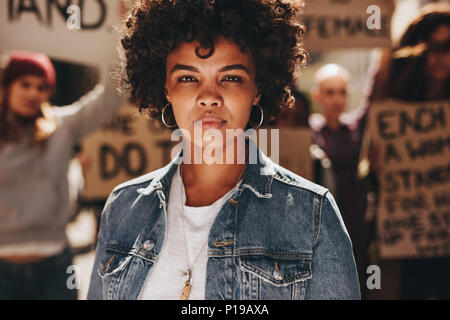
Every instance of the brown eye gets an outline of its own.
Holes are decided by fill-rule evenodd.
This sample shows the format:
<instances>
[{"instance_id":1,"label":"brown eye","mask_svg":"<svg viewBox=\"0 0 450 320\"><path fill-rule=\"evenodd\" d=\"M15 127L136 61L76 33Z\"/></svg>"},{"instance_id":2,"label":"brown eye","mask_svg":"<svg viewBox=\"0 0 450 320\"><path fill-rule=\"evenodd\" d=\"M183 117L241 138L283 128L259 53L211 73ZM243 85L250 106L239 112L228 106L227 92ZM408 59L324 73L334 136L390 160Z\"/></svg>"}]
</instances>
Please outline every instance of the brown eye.
<instances>
[{"instance_id":1,"label":"brown eye","mask_svg":"<svg viewBox=\"0 0 450 320\"><path fill-rule=\"evenodd\" d=\"M222 79L222 81L231 82L242 82L242 78L238 76L226 76L226 77Z\"/></svg>"},{"instance_id":2,"label":"brown eye","mask_svg":"<svg viewBox=\"0 0 450 320\"><path fill-rule=\"evenodd\" d=\"M43 92L48 90L48 85L43 84L45 85L40 85L38 86L38 90L39 92Z\"/></svg>"},{"instance_id":3,"label":"brown eye","mask_svg":"<svg viewBox=\"0 0 450 320\"><path fill-rule=\"evenodd\" d=\"M22 81L21 83L21 87L25 89L27 89L31 86L29 82L27 81Z\"/></svg>"},{"instance_id":4,"label":"brown eye","mask_svg":"<svg viewBox=\"0 0 450 320\"><path fill-rule=\"evenodd\" d=\"M189 76L183 76L178 78L178 82L197 82L197 79L193 78L195 77Z\"/></svg>"}]
</instances>

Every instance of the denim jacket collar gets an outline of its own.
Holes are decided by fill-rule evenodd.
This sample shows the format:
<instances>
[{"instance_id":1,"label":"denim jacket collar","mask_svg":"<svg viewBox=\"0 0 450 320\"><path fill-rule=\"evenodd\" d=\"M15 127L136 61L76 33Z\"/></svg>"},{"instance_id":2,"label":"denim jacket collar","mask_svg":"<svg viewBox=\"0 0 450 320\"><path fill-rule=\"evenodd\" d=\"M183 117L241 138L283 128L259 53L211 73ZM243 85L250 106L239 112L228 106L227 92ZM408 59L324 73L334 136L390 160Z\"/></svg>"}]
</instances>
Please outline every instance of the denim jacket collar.
<instances>
[{"instance_id":1,"label":"denim jacket collar","mask_svg":"<svg viewBox=\"0 0 450 320\"><path fill-rule=\"evenodd\" d=\"M252 154L257 154L256 159L251 157L247 161L247 165L244 172L241 187L241 189L246 188L250 190L253 194L259 198L272 198L271 185L276 172L272 161L258 148L253 140L249 139L249 146L250 154L253 150L257 150ZM183 151L181 151L170 163L156 172L151 181L147 187L138 189L137 192L143 195L149 195L156 190L162 190L165 194L170 188L171 182L174 175L183 158Z\"/></svg>"}]
</instances>

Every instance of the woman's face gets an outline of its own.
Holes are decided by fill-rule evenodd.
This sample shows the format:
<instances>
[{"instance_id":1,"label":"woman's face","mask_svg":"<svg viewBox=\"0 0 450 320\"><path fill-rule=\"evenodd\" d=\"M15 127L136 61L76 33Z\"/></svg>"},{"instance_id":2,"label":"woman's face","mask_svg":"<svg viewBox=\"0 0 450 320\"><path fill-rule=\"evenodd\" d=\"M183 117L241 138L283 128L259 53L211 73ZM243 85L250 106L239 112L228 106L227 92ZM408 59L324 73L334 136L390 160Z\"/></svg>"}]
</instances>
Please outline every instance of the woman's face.
<instances>
[{"instance_id":1,"label":"woman's face","mask_svg":"<svg viewBox=\"0 0 450 320\"><path fill-rule=\"evenodd\" d=\"M450 27L446 25L441 25L432 33L428 42L429 47L429 51L426 57L426 69L429 77L437 81L446 81L450 74L450 52L448 48L448 45L450 41Z\"/></svg>"},{"instance_id":2,"label":"woman's face","mask_svg":"<svg viewBox=\"0 0 450 320\"><path fill-rule=\"evenodd\" d=\"M215 45L214 52L208 59L199 58L194 51L200 45L196 42L185 43L168 55L166 66L166 93L168 101L172 104L174 115L178 127L188 131L191 137L194 137L194 128L201 128L203 133L210 128L220 130L225 144L226 129L245 129L249 120L252 106L258 103L260 99L255 81L255 67L253 59L249 54L241 52L239 46L221 37Z\"/></svg>"},{"instance_id":3,"label":"woman's face","mask_svg":"<svg viewBox=\"0 0 450 320\"><path fill-rule=\"evenodd\" d=\"M50 99L50 90L44 78L33 75L26 75L17 79L10 85L8 93L8 106L12 112L21 117L30 118L36 117L39 113L42 104Z\"/></svg>"}]
</instances>

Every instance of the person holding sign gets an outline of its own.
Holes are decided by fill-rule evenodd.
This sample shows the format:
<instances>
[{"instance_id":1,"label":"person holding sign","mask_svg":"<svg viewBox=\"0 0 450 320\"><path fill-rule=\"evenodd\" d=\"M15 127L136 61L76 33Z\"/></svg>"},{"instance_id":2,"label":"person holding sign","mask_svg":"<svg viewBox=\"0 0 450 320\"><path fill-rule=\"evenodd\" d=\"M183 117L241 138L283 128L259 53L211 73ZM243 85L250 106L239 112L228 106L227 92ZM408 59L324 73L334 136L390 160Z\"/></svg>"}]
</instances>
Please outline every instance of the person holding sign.
<instances>
[{"instance_id":1,"label":"person holding sign","mask_svg":"<svg viewBox=\"0 0 450 320\"><path fill-rule=\"evenodd\" d=\"M357 177L357 169L361 145L362 134L358 119L353 113L344 113L347 106L348 94L351 76L349 72L341 66L336 64L328 64L323 66L316 72L311 93L312 98L319 104L321 113L311 115L310 124L314 133L314 143L322 149L331 163L333 175L334 186L326 186L336 191L336 200L339 207L353 243L355 257L360 275L362 280L367 266L367 253L368 245L365 237L367 233L367 225L365 221L365 216L367 208L367 193ZM360 287L365 287L364 281Z\"/></svg>"},{"instance_id":2,"label":"person holding sign","mask_svg":"<svg viewBox=\"0 0 450 320\"><path fill-rule=\"evenodd\" d=\"M275 164L257 148L253 140L245 140L244 131L247 127L257 127L278 113L280 106L289 107L294 103L289 89L296 67L306 56L301 46L302 30L294 18L298 10L285 1L236 0L170 1L144 0L137 2L124 24L122 44L125 50L126 81L130 84L133 98L141 108L150 108L151 115L160 117L162 123L182 134L184 148L167 166L116 187L110 195L103 211L88 299L351 299L360 299L358 279L350 240L333 196L326 189L304 179ZM207 158L213 145L215 161Z\"/></svg>"},{"instance_id":3,"label":"person holding sign","mask_svg":"<svg viewBox=\"0 0 450 320\"><path fill-rule=\"evenodd\" d=\"M50 106L48 102L55 90L55 71L52 63L46 55L40 53L24 52L13 52L10 56L2 75L0 103L0 270L2 277L0 284L0 299L77 299L77 291L68 280L72 259L65 230L71 214L69 206L70 185L68 179L69 163L73 156L73 149L81 138L101 125L111 120L116 111L122 104L122 99L117 96L114 81L109 78L105 87L100 84L78 101L69 106L59 108Z\"/></svg>"},{"instance_id":4,"label":"person holding sign","mask_svg":"<svg viewBox=\"0 0 450 320\"><path fill-rule=\"evenodd\" d=\"M378 192L378 227L377 232L381 257L385 260L394 259L400 272L397 295L398 299L449 299L450 267L449 245L450 227L448 216L448 183L440 172L448 172L448 158L445 147L439 149L442 141L448 141L448 107L450 96L450 6L446 4L432 4L421 9L417 17L412 21L399 41L399 45L385 54L379 69L375 75L371 92L369 114L374 114L370 122L370 153L363 154L362 158L370 159L370 168L377 177L380 186ZM438 177L437 184L433 185L434 177ZM389 270L385 268L386 276Z\"/></svg>"}]
</instances>

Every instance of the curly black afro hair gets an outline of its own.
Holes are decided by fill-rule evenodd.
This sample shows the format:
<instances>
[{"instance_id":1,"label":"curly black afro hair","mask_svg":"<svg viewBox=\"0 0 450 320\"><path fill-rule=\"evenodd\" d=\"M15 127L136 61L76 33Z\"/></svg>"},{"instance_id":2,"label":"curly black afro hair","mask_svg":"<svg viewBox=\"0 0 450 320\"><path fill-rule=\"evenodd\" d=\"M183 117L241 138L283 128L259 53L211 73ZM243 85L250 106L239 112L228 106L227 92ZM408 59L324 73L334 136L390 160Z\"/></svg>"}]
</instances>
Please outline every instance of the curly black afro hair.
<instances>
[{"instance_id":1,"label":"curly black afro hair","mask_svg":"<svg viewBox=\"0 0 450 320\"><path fill-rule=\"evenodd\" d=\"M201 49L206 48L208 53L202 57L197 50L199 58L207 58L213 54L215 41L221 36L241 47L242 52L248 52L253 56L256 67L256 84L262 95L260 104L264 110L264 118L266 123L274 119L281 108L294 108L295 100L289 88L298 67L306 62L308 56L302 46L304 29L298 21L299 8L291 6L288 1L274 0L137 0L121 27L121 42L123 49L123 60L119 69L119 79L131 92L131 101L136 103L140 110L147 109L151 117L160 118L162 108L168 103L165 96L166 64L167 55L186 42L198 41ZM258 112L256 119L260 117Z\"/></svg>"}]
</instances>

